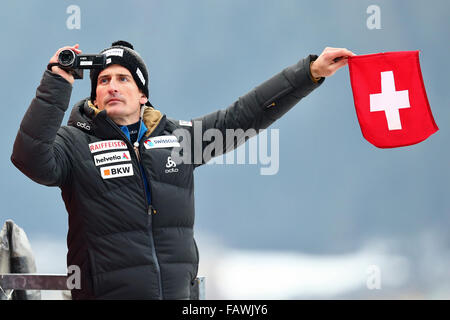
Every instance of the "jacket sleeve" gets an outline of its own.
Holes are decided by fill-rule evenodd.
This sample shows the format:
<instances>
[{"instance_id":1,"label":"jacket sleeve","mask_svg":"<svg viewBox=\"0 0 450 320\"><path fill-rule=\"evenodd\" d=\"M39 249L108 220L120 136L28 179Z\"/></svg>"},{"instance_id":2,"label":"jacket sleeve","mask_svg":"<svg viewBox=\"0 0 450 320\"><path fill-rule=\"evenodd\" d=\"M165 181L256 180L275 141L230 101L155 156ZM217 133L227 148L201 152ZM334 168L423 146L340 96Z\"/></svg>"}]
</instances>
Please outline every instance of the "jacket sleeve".
<instances>
[{"instance_id":1,"label":"jacket sleeve","mask_svg":"<svg viewBox=\"0 0 450 320\"><path fill-rule=\"evenodd\" d=\"M213 157L223 154L236 148L253 136L257 134L259 130L265 129L282 116L307 95L323 83L324 77L315 82L310 72L310 63L316 59L318 55L310 55L295 64L286 68L282 71L241 97L226 109L220 110L192 120L193 141L192 146L193 163L197 166L205 163ZM204 133L210 129L217 129L224 139L211 138L208 142L209 135ZM234 139L226 139L228 129L232 129ZM204 152L206 147L215 152ZM204 136L208 139L198 138Z\"/></svg>"},{"instance_id":2,"label":"jacket sleeve","mask_svg":"<svg viewBox=\"0 0 450 320\"><path fill-rule=\"evenodd\" d=\"M68 156L67 142L63 135L58 134L64 115L69 103L72 89L72 85L62 77L49 71L45 71L42 79L35 96L25 114L16 137L11 158L12 163L22 172L34 181L41 184L51 186L61 186L70 172L71 163Z\"/></svg>"}]
</instances>

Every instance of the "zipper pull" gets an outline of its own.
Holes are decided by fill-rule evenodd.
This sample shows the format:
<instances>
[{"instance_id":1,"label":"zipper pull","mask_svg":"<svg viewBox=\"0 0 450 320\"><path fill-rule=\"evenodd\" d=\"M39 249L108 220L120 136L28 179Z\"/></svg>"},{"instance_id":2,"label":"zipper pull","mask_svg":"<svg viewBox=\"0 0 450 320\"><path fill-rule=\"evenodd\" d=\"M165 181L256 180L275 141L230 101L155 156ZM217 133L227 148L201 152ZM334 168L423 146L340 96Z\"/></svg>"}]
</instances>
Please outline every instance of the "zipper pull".
<instances>
[{"instance_id":1,"label":"zipper pull","mask_svg":"<svg viewBox=\"0 0 450 320\"><path fill-rule=\"evenodd\" d=\"M157 213L156 209L151 205L149 205L149 207L148 214L151 215L152 213L155 214Z\"/></svg>"},{"instance_id":2,"label":"zipper pull","mask_svg":"<svg viewBox=\"0 0 450 320\"><path fill-rule=\"evenodd\" d=\"M141 161L140 157L139 148L139 143L137 141L134 143L134 147L133 147L137 157L139 161Z\"/></svg>"},{"instance_id":3,"label":"zipper pull","mask_svg":"<svg viewBox=\"0 0 450 320\"><path fill-rule=\"evenodd\" d=\"M272 104L266 106L265 108L267 109L276 105L275 102L270 103Z\"/></svg>"}]
</instances>

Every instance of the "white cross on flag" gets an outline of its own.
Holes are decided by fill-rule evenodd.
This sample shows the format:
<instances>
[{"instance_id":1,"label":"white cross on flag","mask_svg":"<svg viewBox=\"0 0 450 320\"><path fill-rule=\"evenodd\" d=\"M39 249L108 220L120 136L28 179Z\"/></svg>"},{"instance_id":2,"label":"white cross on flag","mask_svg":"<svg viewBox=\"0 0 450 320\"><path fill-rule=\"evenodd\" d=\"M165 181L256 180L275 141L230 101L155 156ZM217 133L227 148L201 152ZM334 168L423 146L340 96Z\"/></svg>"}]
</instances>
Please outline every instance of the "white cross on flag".
<instances>
[{"instance_id":1,"label":"white cross on flag","mask_svg":"<svg viewBox=\"0 0 450 320\"><path fill-rule=\"evenodd\" d=\"M354 56L349 57L349 67L350 77L356 111L363 136L372 144L381 148L390 148L411 145L423 141L438 130L433 118L426 94L419 63L419 51L407 51L403 52L392 52Z\"/></svg>"}]
</instances>

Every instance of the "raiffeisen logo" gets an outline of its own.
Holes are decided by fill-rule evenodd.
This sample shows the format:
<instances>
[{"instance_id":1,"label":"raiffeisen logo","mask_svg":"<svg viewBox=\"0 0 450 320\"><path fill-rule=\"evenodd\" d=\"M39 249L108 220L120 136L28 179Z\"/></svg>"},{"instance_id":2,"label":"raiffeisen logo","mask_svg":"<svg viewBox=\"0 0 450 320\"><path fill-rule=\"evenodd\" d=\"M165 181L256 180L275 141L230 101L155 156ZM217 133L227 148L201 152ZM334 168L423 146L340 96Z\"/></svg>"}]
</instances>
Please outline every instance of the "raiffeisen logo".
<instances>
[{"instance_id":1,"label":"raiffeisen logo","mask_svg":"<svg viewBox=\"0 0 450 320\"><path fill-rule=\"evenodd\" d=\"M96 153L102 151L104 151L116 149L127 149L127 146L125 142L120 140L103 140L105 141L101 141L89 144L89 146L91 153Z\"/></svg>"}]
</instances>

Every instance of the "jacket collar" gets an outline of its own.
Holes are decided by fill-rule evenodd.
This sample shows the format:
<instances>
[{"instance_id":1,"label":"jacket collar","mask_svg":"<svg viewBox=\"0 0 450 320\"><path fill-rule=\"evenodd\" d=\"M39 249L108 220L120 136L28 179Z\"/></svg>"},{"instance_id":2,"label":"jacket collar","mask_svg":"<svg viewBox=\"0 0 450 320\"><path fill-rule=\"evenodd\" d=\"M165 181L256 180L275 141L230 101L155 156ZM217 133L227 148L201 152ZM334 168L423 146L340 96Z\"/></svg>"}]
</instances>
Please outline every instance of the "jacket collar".
<instances>
[{"instance_id":1,"label":"jacket collar","mask_svg":"<svg viewBox=\"0 0 450 320\"><path fill-rule=\"evenodd\" d=\"M123 134L118 126L107 115L106 110L100 110L87 98L75 104L67 124L78 128L102 139L121 138ZM141 110L141 118L147 129L144 138L158 135L163 131L166 121L166 116L159 111L152 107L147 106L143 106Z\"/></svg>"}]
</instances>

